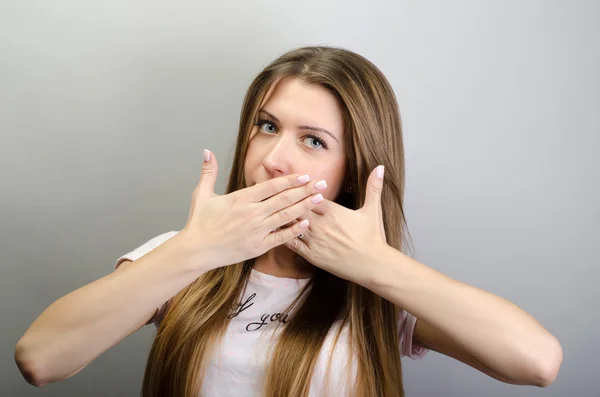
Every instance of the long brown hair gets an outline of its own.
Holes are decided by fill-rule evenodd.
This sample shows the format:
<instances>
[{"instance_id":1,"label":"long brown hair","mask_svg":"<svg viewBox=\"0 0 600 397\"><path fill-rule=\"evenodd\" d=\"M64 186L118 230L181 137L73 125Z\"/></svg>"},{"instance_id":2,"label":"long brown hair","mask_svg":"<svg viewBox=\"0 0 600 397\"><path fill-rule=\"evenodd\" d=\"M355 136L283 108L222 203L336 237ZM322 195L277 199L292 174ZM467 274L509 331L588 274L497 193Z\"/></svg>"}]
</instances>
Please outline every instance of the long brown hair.
<instances>
[{"instance_id":1,"label":"long brown hair","mask_svg":"<svg viewBox=\"0 0 600 397\"><path fill-rule=\"evenodd\" d=\"M236 149L227 191L232 192L245 187L243 167L250 137L259 109L266 100L272 87L282 78L293 77L307 83L321 85L333 93L340 102L343 112L348 169L345 191L335 201L353 210L363 206L368 175L377 165L384 164L386 171L382 200L386 238L390 246L401 250L406 226L403 208L404 168L401 121L396 98L388 81L375 65L360 55L344 49L329 47L305 47L288 52L269 64L254 80L248 90L242 107ZM359 397L389 397L403 396L398 323L399 308L365 288L317 269L297 309L281 333L268 367L263 395L267 397L307 397L313 370L324 340L335 324L348 327L350 348L356 358L356 377L352 376L350 389ZM226 328L231 308L236 304L249 277L252 260L208 271L173 298L160 324L148 358L142 389L142 397L185 396L199 396L207 363Z\"/></svg>"}]
</instances>

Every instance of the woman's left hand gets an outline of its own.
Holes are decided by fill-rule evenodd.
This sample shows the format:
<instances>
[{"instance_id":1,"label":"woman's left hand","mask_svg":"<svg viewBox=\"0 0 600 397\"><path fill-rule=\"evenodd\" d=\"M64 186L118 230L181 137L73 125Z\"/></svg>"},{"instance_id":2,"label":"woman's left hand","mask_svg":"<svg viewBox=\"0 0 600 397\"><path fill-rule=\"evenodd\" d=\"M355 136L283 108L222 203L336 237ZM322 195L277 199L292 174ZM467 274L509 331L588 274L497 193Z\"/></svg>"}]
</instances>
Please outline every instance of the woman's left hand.
<instances>
[{"instance_id":1,"label":"woman's left hand","mask_svg":"<svg viewBox=\"0 0 600 397\"><path fill-rule=\"evenodd\" d=\"M331 201L325 200L316 208L305 217L309 222L309 226L301 237L288 241L285 245L311 263L337 276L359 284L364 285L372 275L372 264L375 260L387 246L383 222L381 202L381 194L383 186L384 166L380 166L373 170L368 180L364 207L357 210L352 210Z\"/></svg>"}]
</instances>

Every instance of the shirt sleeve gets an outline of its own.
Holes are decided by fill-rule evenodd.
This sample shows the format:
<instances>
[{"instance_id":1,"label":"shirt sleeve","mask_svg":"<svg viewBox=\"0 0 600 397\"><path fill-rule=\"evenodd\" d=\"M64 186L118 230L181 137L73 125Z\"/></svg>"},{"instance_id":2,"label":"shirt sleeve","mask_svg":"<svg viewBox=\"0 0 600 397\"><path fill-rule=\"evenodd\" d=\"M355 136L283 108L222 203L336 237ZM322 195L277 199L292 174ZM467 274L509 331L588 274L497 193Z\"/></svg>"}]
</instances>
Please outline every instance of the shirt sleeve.
<instances>
[{"instance_id":1,"label":"shirt sleeve","mask_svg":"<svg viewBox=\"0 0 600 397\"><path fill-rule=\"evenodd\" d=\"M405 356L414 359L422 359L427 353L429 349L413 344L413 339L414 329L418 318L401 309L399 319L399 343L401 351L401 356Z\"/></svg>"},{"instance_id":2,"label":"shirt sleeve","mask_svg":"<svg viewBox=\"0 0 600 397\"><path fill-rule=\"evenodd\" d=\"M126 260L134 261L142 257L174 236L179 233L177 231L169 231L171 232L164 233L151 239L132 251L121 256L117 259L114 265L115 270ZM164 313L168 302L166 302L160 307L159 307L153 317L149 320L147 324L151 324L153 323L157 326Z\"/></svg>"}]
</instances>

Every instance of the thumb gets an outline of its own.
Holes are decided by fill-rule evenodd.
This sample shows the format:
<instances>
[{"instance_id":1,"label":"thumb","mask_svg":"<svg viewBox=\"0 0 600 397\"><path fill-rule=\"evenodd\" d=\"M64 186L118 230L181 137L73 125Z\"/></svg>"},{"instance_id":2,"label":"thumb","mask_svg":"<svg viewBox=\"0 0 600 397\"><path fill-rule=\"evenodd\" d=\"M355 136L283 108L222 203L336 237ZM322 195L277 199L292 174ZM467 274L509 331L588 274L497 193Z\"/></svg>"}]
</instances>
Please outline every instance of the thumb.
<instances>
[{"instance_id":1,"label":"thumb","mask_svg":"<svg viewBox=\"0 0 600 397\"><path fill-rule=\"evenodd\" d=\"M379 164L371 173L368 179L365 200L364 208L368 211L373 211L374 213L381 214L381 197L383 186L384 166Z\"/></svg>"},{"instance_id":2,"label":"thumb","mask_svg":"<svg viewBox=\"0 0 600 397\"><path fill-rule=\"evenodd\" d=\"M218 173L218 163L216 157L211 151L204 149L204 158L200 181L198 185L198 198L210 198L214 196L214 189Z\"/></svg>"}]
</instances>

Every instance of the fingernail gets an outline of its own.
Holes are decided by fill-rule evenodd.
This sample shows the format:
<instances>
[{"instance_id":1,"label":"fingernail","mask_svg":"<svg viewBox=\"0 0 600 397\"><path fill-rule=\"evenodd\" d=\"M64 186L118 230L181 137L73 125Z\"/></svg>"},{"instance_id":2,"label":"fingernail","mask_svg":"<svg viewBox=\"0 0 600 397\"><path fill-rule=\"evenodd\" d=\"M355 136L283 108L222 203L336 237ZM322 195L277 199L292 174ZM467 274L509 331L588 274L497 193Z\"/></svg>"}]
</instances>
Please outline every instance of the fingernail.
<instances>
[{"instance_id":1,"label":"fingernail","mask_svg":"<svg viewBox=\"0 0 600 397\"><path fill-rule=\"evenodd\" d=\"M303 184L307 183L310 179L309 175L302 175L297 178L298 183Z\"/></svg>"},{"instance_id":2,"label":"fingernail","mask_svg":"<svg viewBox=\"0 0 600 397\"><path fill-rule=\"evenodd\" d=\"M209 162L210 160L211 154L209 150L204 149L204 162Z\"/></svg>"},{"instance_id":3,"label":"fingernail","mask_svg":"<svg viewBox=\"0 0 600 397\"><path fill-rule=\"evenodd\" d=\"M327 189L327 184L325 180L322 180L316 183L315 182L315 186L316 190L320 191L325 189L326 187Z\"/></svg>"},{"instance_id":4,"label":"fingernail","mask_svg":"<svg viewBox=\"0 0 600 397\"><path fill-rule=\"evenodd\" d=\"M310 222L306 219L302 221L299 224L300 227L303 228L303 229L308 227L309 223Z\"/></svg>"},{"instance_id":5,"label":"fingernail","mask_svg":"<svg viewBox=\"0 0 600 397\"><path fill-rule=\"evenodd\" d=\"M311 199L311 201L313 204L317 204L321 202L323 200L323 196L320 194L319 194L315 196Z\"/></svg>"},{"instance_id":6,"label":"fingernail","mask_svg":"<svg viewBox=\"0 0 600 397\"><path fill-rule=\"evenodd\" d=\"M384 167L383 165L379 165L376 170L376 177L380 179L383 179L384 173Z\"/></svg>"}]
</instances>

